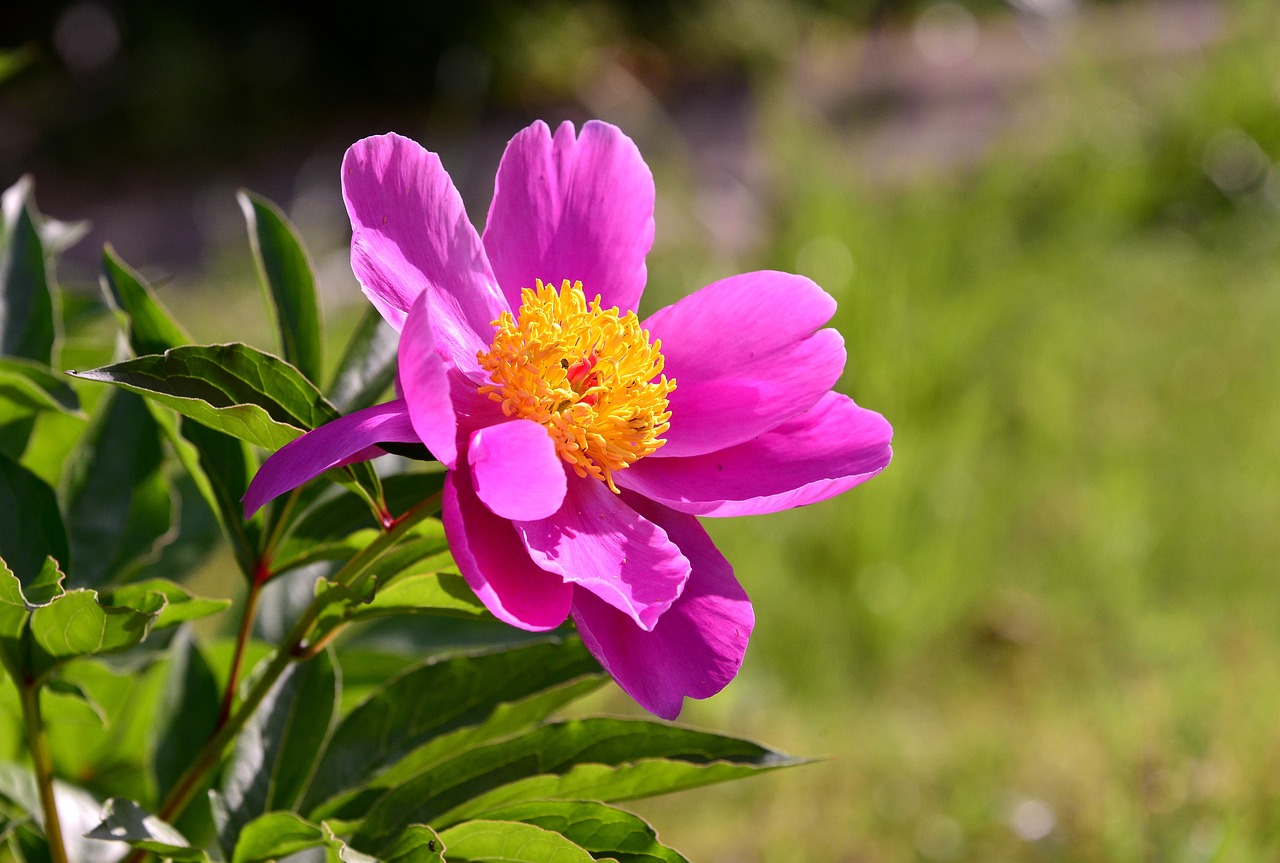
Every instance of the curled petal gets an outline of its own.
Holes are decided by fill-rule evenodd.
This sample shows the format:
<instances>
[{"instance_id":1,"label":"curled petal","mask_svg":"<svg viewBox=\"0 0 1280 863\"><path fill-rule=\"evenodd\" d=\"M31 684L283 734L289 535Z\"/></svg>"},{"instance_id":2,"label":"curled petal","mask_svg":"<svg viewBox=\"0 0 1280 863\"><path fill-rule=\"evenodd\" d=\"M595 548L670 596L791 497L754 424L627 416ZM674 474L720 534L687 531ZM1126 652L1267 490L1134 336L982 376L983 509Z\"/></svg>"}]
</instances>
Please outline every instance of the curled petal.
<instances>
[{"instance_id":1,"label":"curled petal","mask_svg":"<svg viewBox=\"0 0 1280 863\"><path fill-rule=\"evenodd\" d=\"M754 623L754 614L746 594L735 578L731 568L694 517L681 514L629 495L626 499L650 520L662 527L690 561L692 569L683 593L648 633L638 628L631 619L584 589L575 589L572 615L585 644L621 687L645 709L664 719L675 719L685 697L704 699L718 692L738 673Z\"/></svg>"},{"instance_id":2,"label":"curled petal","mask_svg":"<svg viewBox=\"0 0 1280 863\"><path fill-rule=\"evenodd\" d=\"M566 483L565 465L556 452L555 445L546 429L535 421L519 419L476 430L471 436L468 457L476 494L495 515L514 520L535 520L549 517L559 509L565 497Z\"/></svg>"},{"instance_id":3,"label":"curled petal","mask_svg":"<svg viewBox=\"0 0 1280 863\"><path fill-rule=\"evenodd\" d=\"M437 351L435 337L431 327L431 314L428 295L424 293L415 300L405 321L398 350L398 382L408 407L410 419L419 438L438 460L450 468L456 465L458 425L450 395L450 374L445 361Z\"/></svg>"},{"instance_id":4,"label":"curled petal","mask_svg":"<svg viewBox=\"0 0 1280 863\"><path fill-rule=\"evenodd\" d=\"M506 307L475 229L468 221L461 198L436 154L399 135L388 134L360 140L347 151L342 168L343 193L353 230L351 257L353 270L372 303L398 331L403 327L408 311L419 295L425 292L439 349L457 366L474 370L476 353L487 347L492 331L491 324Z\"/></svg>"},{"instance_id":5,"label":"curled petal","mask_svg":"<svg viewBox=\"0 0 1280 863\"><path fill-rule=\"evenodd\" d=\"M730 277L713 283L652 314L644 323L652 338L660 339L669 377L703 380L733 373L736 368L794 345L826 324L837 309L834 299L808 278L774 271L759 271Z\"/></svg>"},{"instance_id":6,"label":"curled petal","mask_svg":"<svg viewBox=\"0 0 1280 863\"><path fill-rule=\"evenodd\" d=\"M859 407L849 397L830 391L813 407L752 440L717 452L684 458L646 458L615 474L617 484L683 513L710 516L733 516L774 512L826 499L869 479L890 463L892 428L879 413Z\"/></svg>"},{"instance_id":7,"label":"curled petal","mask_svg":"<svg viewBox=\"0 0 1280 863\"><path fill-rule=\"evenodd\" d=\"M495 192L484 235L484 244L498 282L512 308L519 307L521 288L534 286L535 278L557 286L565 279L582 282L588 299L599 293L603 307L618 306L623 312L636 310L647 276L645 258L654 241L654 181L634 143L613 125L597 121L587 122L577 137L571 123L562 123L553 136L545 123L538 121L515 136L508 145L497 174Z\"/></svg>"},{"instance_id":8,"label":"curled petal","mask_svg":"<svg viewBox=\"0 0 1280 863\"><path fill-rule=\"evenodd\" d=\"M533 561L541 567L590 592L629 617L644 630L651 630L682 590L689 575L689 561L671 541L663 529L639 514L599 481L572 476L562 506L553 516L537 521L514 522Z\"/></svg>"},{"instance_id":9,"label":"curled petal","mask_svg":"<svg viewBox=\"0 0 1280 863\"><path fill-rule=\"evenodd\" d=\"M442 517L451 552L464 578L477 596L498 619L522 629L540 631L555 628L567 618L574 589L559 576L539 568L530 558L510 521L493 514L477 497L465 465L447 474L442 504Z\"/></svg>"},{"instance_id":10,"label":"curled petal","mask_svg":"<svg viewBox=\"0 0 1280 863\"><path fill-rule=\"evenodd\" d=\"M663 458L700 455L749 441L812 406L835 385L845 365L846 354L842 337L834 329L824 329L771 353L743 361L734 368L709 377L689 366L677 379L677 387L668 398L672 417L665 444L653 456Z\"/></svg>"},{"instance_id":11,"label":"curled petal","mask_svg":"<svg viewBox=\"0 0 1280 863\"><path fill-rule=\"evenodd\" d=\"M404 401L397 400L364 409L342 417L317 428L290 442L268 458L254 477L243 498L247 519L263 505L281 494L305 483L329 469L381 454L375 445L382 442L419 442L409 418L408 408Z\"/></svg>"}]
</instances>

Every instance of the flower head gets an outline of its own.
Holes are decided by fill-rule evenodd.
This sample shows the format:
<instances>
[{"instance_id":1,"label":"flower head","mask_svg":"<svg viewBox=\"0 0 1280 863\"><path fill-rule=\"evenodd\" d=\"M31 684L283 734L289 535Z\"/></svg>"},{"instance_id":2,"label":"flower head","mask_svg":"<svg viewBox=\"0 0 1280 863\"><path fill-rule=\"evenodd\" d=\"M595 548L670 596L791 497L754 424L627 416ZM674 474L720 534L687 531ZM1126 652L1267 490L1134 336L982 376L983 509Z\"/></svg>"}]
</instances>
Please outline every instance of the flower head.
<instances>
[{"instance_id":1,"label":"flower head","mask_svg":"<svg viewBox=\"0 0 1280 863\"><path fill-rule=\"evenodd\" d=\"M422 442L447 468L442 516L453 555L466 581L496 617L526 630L551 630L571 615L588 648L631 697L660 717L675 718L685 697L708 698L737 674L755 620L749 600L696 517L769 513L825 499L872 477L889 463L891 428L882 416L831 390L846 360L841 336L824 326L836 308L831 297L803 276L761 271L716 281L642 321L637 314L653 233L654 181L633 143L608 123L563 124L553 133L540 121L514 137L502 158L485 231L478 236L437 156L395 134L361 140L347 152L342 171L344 195L353 227L352 266L368 298L401 334L398 360L402 398L345 416L292 442L265 462L245 497L248 511L336 465L377 454L379 443Z\"/></svg>"}]
</instances>

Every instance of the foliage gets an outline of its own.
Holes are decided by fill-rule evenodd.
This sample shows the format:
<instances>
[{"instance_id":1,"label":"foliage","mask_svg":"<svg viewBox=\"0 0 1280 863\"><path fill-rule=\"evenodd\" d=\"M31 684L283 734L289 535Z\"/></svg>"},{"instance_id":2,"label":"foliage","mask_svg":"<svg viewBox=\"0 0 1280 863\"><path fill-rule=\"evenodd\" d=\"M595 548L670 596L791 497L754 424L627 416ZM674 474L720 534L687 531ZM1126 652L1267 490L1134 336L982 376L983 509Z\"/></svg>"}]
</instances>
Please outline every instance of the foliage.
<instances>
[{"instance_id":1,"label":"foliage","mask_svg":"<svg viewBox=\"0 0 1280 863\"><path fill-rule=\"evenodd\" d=\"M6 193L0 295L0 658L18 699L0 698L3 740L25 738L26 746L0 755L0 855L28 861L140 859L270 861L306 850L331 861L682 861L644 821L613 803L729 780L800 762L740 738L631 719L555 719L555 713L608 679L575 635L566 631L509 646L420 657L411 653L375 654L343 636L347 630L393 618L491 620L454 567L437 513L443 474L432 465L404 460L383 477L366 465L336 469L323 481L303 487L246 524L238 503L262 449L274 449L340 414L333 403L367 404L388 387L394 355L372 323L358 328L327 388L320 379L323 340L309 258L281 210L257 195L240 193L255 257L284 357L243 344L194 345L145 281L108 246L103 254L101 317L112 311L122 334L117 354L70 385L57 373L61 330L51 237L25 179ZM187 508L217 523L245 582L239 633L230 652L220 649L197 622L223 613L231 602L199 596L180 584L205 548L180 529ZM266 587L278 578L295 580L309 593L274 644L250 636ZM74 419L53 484L24 462L50 417ZM343 694L372 662L390 670L353 702Z\"/></svg>"}]
</instances>

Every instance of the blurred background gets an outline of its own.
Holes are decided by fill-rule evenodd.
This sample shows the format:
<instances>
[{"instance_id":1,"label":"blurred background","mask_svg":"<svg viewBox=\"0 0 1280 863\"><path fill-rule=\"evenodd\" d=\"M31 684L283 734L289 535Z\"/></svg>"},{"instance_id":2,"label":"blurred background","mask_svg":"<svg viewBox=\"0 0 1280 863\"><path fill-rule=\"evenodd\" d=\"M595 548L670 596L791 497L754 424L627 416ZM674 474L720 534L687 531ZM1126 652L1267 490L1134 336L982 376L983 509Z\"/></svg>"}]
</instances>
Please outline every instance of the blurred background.
<instances>
[{"instance_id":1,"label":"blurred background","mask_svg":"<svg viewBox=\"0 0 1280 863\"><path fill-rule=\"evenodd\" d=\"M337 165L357 137L394 129L438 152L481 223L504 141L531 120L607 118L636 139L658 179L657 235L645 312L720 277L762 267L807 273L836 296L850 360L840 388L894 422L896 460L882 476L837 500L777 516L708 524L755 601L759 624L740 679L713 701L688 705L683 719L823 759L807 767L636 807L694 861L1247 861L1280 857L1280 95L1280 6L1269 0L898 2L891 0L623 0L460 3L372 0L360 4L53 0L0 5L0 184L33 173L40 207L55 218L91 220L90 235L66 255L59 273L66 291L93 296L102 242L147 274L199 340L270 341L234 190L244 185L279 202L298 224L318 267L329 330L339 343L365 303L349 270ZM634 710L616 691L597 697L593 710ZM228 595L238 588L231 567L214 559Z\"/></svg>"}]
</instances>

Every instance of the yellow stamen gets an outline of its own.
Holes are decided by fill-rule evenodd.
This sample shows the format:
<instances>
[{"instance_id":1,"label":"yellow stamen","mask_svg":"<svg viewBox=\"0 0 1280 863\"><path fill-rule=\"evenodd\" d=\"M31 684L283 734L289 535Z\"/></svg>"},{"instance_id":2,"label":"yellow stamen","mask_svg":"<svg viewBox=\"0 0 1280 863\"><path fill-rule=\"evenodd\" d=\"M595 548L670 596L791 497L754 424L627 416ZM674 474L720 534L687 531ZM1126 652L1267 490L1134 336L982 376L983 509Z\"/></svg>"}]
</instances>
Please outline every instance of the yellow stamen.
<instances>
[{"instance_id":1,"label":"yellow stamen","mask_svg":"<svg viewBox=\"0 0 1280 863\"><path fill-rule=\"evenodd\" d=\"M480 392L501 403L506 416L534 420L548 429L559 454L580 476L600 479L618 493L612 474L662 447L669 422L668 398L677 383L661 375L664 363L658 340L651 343L634 312L619 314L618 308L601 309L599 295L588 304L581 282L564 281L559 292L537 279L536 289L523 288L518 316L504 311L494 324L498 329L490 349L477 357L492 383L480 386Z\"/></svg>"}]
</instances>

